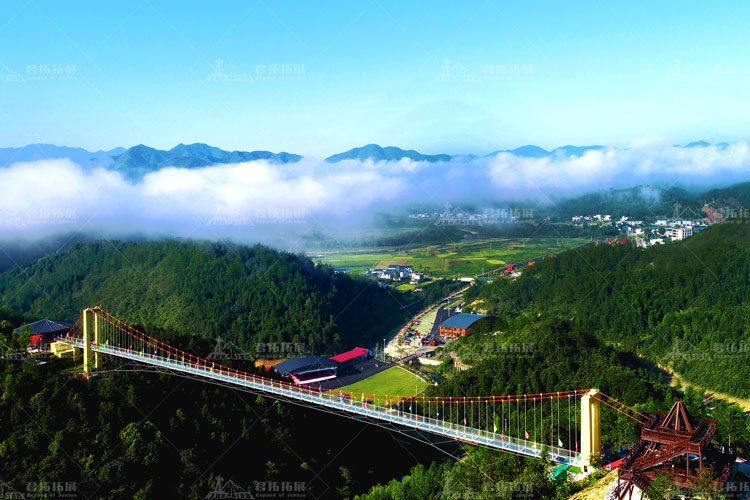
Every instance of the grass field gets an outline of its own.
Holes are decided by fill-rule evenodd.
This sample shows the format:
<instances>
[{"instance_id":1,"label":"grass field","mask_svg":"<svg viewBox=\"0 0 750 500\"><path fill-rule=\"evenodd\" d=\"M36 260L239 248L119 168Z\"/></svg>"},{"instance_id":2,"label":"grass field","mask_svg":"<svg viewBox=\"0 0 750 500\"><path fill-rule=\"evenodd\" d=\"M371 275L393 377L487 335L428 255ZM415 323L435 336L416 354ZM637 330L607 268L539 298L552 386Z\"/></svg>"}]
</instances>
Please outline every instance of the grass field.
<instances>
[{"instance_id":1,"label":"grass field","mask_svg":"<svg viewBox=\"0 0 750 500\"><path fill-rule=\"evenodd\" d=\"M412 373L398 366L394 366L354 384L342 388L343 391L360 392L375 394L382 394L406 396L411 396L420 393L426 388L427 384L421 379Z\"/></svg>"},{"instance_id":2,"label":"grass field","mask_svg":"<svg viewBox=\"0 0 750 500\"><path fill-rule=\"evenodd\" d=\"M519 263L577 246L588 241L584 238L544 238L522 239L498 238L452 244L436 245L404 250L387 249L368 252L331 252L316 260L338 267L348 267L352 273L359 273L369 268L386 267L390 264L412 264L416 271L439 277L474 276L496 269L507 263Z\"/></svg>"}]
</instances>

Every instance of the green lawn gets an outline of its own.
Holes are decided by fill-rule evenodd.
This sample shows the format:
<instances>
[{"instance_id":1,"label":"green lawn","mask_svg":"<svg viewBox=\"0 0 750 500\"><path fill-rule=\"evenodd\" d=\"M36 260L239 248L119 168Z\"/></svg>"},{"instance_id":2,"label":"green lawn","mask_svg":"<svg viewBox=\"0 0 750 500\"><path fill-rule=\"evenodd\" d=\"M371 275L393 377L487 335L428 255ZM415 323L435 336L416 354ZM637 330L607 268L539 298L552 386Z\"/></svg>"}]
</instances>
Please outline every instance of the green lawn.
<instances>
[{"instance_id":1,"label":"green lawn","mask_svg":"<svg viewBox=\"0 0 750 500\"><path fill-rule=\"evenodd\" d=\"M421 379L412 373L398 366L395 366L390 368L342 389L344 391L374 394L382 394L406 396L411 396L420 393L426 388L427 384Z\"/></svg>"},{"instance_id":2,"label":"green lawn","mask_svg":"<svg viewBox=\"0 0 750 500\"><path fill-rule=\"evenodd\" d=\"M416 288L422 288L424 284L416 284L404 283L397 286L396 289L400 291L412 291Z\"/></svg>"},{"instance_id":3,"label":"green lawn","mask_svg":"<svg viewBox=\"0 0 750 500\"><path fill-rule=\"evenodd\" d=\"M390 264L412 264L417 271L438 277L473 276L500 268L507 263L519 263L577 246L588 241L584 238L539 238L525 239L495 238L454 244L436 245L397 251L391 248L364 253L343 252L332 252L324 257L315 259L337 267L348 267L352 273L360 273L368 268L385 267Z\"/></svg>"}]
</instances>

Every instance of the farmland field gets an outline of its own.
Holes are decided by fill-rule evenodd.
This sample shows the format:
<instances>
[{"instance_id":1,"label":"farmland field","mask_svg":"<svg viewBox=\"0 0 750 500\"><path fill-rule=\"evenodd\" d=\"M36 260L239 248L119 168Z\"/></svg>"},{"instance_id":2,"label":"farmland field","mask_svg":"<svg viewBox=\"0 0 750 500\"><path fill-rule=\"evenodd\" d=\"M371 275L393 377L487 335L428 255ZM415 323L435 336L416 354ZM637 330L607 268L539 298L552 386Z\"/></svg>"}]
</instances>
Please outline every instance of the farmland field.
<instances>
[{"instance_id":1,"label":"farmland field","mask_svg":"<svg viewBox=\"0 0 750 500\"><path fill-rule=\"evenodd\" d=\"M370 251L351 251L329 252L312 256L317 261L326 263L332 266L349 268L351 272L357 274L369 268L386 267L390 264L412 264L416 271L437 277L475 276L501 268L505 263L519 263L575 247L589 241L585 238L542 238L526 239L496 238L451 244L435 245L403 250L390 247L386 249L374 249Z\"/></svg>"}]
</instances>

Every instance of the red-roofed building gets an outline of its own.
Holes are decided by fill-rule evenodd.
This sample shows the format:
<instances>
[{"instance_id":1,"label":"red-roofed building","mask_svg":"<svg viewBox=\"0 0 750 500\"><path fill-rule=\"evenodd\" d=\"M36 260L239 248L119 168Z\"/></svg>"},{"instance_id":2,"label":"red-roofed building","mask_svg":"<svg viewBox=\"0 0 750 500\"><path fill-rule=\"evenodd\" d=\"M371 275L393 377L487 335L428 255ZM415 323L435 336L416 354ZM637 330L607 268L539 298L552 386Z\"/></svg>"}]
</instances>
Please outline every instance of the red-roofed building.
<instances>
[{"instance_id":1,"label":"red-roofed building","mask_svg":"<svg viewBox=\"0 0 750 500\"><path fill-rule=\"evenodd\" d=\"M339 367L342 367L357 363L357 362L365 360L368 357L370 350L365 348L357 347L351 350L337 355L330 358L333 361L339 364Z\"/></svg>"}]
</instances>

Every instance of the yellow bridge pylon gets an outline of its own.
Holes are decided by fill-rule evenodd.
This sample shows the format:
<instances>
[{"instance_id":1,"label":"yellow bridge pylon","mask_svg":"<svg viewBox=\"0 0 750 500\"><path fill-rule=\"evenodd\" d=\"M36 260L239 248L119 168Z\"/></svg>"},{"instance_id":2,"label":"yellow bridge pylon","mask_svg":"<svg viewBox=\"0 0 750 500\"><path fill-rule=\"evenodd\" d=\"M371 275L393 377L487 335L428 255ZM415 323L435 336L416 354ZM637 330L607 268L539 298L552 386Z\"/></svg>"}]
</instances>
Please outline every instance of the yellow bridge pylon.
<instances>
[{"instance_id":1,"label":"yellow bridge pylon","mask_svg":"<svg viewBox=\"0 0 750 500\"><path fill-rule=\"evenodd\" d=\"M91 364L91 357L92 351L91 346L92 341L98 346L101 342L101 332L100 317L94 312L102 309L98 307L93 308L88 308L83 311L83 372L88 373L101 367L101 353L94 350L93 368Z\"/></svg>"},{"instance_id":2,"label":"yellow bridge pylon","mask_svg":"<svg viewBox=\"0 0 750 500\"><path fill-rule=\"evenodd\" d=\"M581 397L581 465L585 473L591 465L591 455L600 455L602 451L600 421L600 402L596 397L599 393L596 389L592 389L585 395Z\"/></svg>"}]
</instances>

